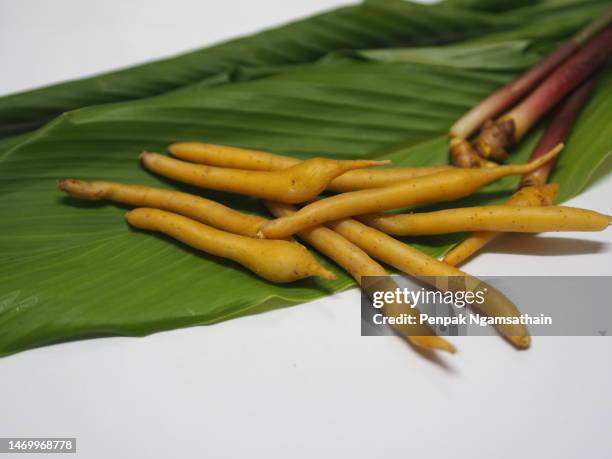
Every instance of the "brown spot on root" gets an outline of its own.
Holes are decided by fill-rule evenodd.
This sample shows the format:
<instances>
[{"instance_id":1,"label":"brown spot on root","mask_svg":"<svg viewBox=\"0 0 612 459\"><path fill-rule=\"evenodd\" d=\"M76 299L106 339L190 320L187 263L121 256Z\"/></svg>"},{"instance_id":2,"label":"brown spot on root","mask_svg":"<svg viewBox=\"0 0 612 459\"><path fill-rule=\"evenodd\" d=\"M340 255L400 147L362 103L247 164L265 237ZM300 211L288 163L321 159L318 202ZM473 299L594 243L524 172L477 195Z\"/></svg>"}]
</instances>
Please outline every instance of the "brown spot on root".
<instances>
[{"instance_id":1,"label":"brown spot on root","mask_svg":"<svg viewBox=\"0 0 612 459\"><path fill-rule=\"evenodd\" d=\"M514 136L515 126L514 121L508 119L506 120L490 120L486 121L482 128L478 137L475 142L475 147L479 155L484 158L491 159L495 161L504 161L508 156L507 148L511 147L514 143Z\"/></svg>"},{"instance_id":2,"label":"brown spot on root","mask_svg":"<svg viewBox=\"0 0 612 459\"><path fill-rule=\"evenodd\" d=\"M544 184L545 184L545 180L543 180L539 174L532 173L532 174L524 176L520 183L519 188L540 186ZM539 171L535 171L533 172L537 172Z\"/></svg>"},{"instance_id":3,"label":"brown spot on root","mask_svg":"<svg viewBox=\"0 0 612 459\"><path fill-rule=\"evenodd\" d=\"M450 150L451 160L454 166L462 168L474 168L489 167L490 163L480 156L469 142L461 138L452 138L450 144Z\"/></svg>"}]
</instances>

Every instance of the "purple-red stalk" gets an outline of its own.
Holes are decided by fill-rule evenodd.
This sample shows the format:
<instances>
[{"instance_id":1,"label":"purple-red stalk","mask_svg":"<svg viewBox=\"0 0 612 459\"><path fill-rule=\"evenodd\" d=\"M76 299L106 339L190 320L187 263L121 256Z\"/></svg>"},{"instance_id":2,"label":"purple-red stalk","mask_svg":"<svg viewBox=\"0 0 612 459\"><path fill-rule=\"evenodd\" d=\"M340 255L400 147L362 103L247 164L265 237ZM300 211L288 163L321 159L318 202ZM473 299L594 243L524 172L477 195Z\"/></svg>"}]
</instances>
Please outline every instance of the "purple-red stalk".
<instances>
[{"instance_id":1,"label":"purple-red stalk","mask_svg":"<svg viewBox=\"0 0 612 459\"><path fill-rule=\"evenodd\" d=\"M549 151L560 142L565 142L569 135L577 117L590 98L596 84L597 76L593 75L572 92L560 105L556 110L547 127L530 156L529 161L533 161ZM550 173L557 160L558 156L534 171L523 176L519 187L544 185L547 181Z\"/></svg>"},{"instance_id":2,"label":"purple-red stalk","mask_svg":"<svg viewBox=\"0 0 612 459\"><path fill-rule=\"evenodd\" d=\"M470 110L454 123L449 133L452 138L459 138L466 139L483 125L485 121L492 119L504 110L510 107L524 96L580 48L591 38L612 22L612 7L605 12L605 13L589 23L568 40L563 43L554 51L533 67L502 88L494 92Z\"/></svg>"},{"instance_id":3,"label":"purple-red stalk","mask_svg":"<svg viewBox=\"0 0 612 459\"><path fill-rule=\"evenodd\" d=\"M529 129L552 107L581 83L595 72L612 54L612 26L609 26L591 40L581 49L566 61L547 78L526 98L517 106L498 120L489 122L484 126L475 142L475 146L479 154L483 157L501 161L507 157L507 148L520 140Z\"/></svg>"},{"instance_id":4,"label":"purple-red stalk","mask_svg":"<svg viewBox=\"0 0 612 459\"><path fill-rule=\"evenodd\" d=\"M578 49L580 45L571 40L569 40L558 47L555 51L534 67L507 85L493 93L469 111L450 128L450 137L468 138L488 120L493 118L504 110L510 107L547 76Z\"/></svg>"}]
</instances>

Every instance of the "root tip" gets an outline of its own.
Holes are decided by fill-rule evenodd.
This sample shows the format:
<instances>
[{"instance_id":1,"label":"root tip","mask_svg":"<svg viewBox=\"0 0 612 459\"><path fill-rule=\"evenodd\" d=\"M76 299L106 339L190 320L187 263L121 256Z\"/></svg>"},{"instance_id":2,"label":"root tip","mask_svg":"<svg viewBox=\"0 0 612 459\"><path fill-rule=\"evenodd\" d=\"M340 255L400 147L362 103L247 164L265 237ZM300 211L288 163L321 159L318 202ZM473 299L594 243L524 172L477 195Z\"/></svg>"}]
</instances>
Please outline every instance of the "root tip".
<instances>
[{"instance_id":1,"label":"root tip","mask_svg":"<svg viewBox=\"0 0 612 459\"><path fill-rule=\"evenodd\" d=\"M143 151L139 154L138 159L142 162L146 162L147 158L150 158L152 154L152 153L147 151Z\"/></svg>"},{"instance_id":2,"label":"root tip","mask_svg":"<svg viewBox=\"0 0 612 459\"><path fill-rule=\"evenodd\" d=\"M70 179L58 179L56 183L57 188L63 191L66 191L66 187L69 180L72 180Z\"/></svg>"},{"instance_id":3,"label":"root tip","mask_svg":"<svg viewBox=\"0 0 612 459\"><path fill-rule=\"evenodd\" d=\"M531 165L536 168L543 165L547 163L554 158L558 156L565 147L565 143L559 143L547 153L536 160L529 163L527 163Z\"/></svg>"},{"instance_id":4,"label":"root tip","mask_svg":"<svg viewBox=\"0 0 612 459\"><path fill-rule=\"evenodd\" d=\"M444 338L435 335L433 336L419 336L405 337L409 342L423 349L432 350L438 350L447 352L453 354L457 352L456 347Z\"/></svg>"},{"instance_id":5,"label":"root tip","mask_svg":"<svg viewBox=\"0 0 612 459\"><path fill-rule=\"evenodd\" d=\"M322 267L318 267L314 274L317 276L330 280L336 280L337 276L333 273L330 271Z\"/></svg>"},{"instance_id":6,"label":"root tip","mask_svg":"<svg viewBox=\"0 0 612 459\"><path fill-rule=\"evenodd\" d=\"M188 142L176 142L169 145L168 144L167 150L170 154L174 155L179 154L184 147L188 146Z\"/></svg>"},{"instance_id":7,"label":"root tip","mask_svg":"<svg viewBox=\"0 0 612 459\"><path fill-rule=\"evenodd\" d=\"M529 348L531 344L531 338L528 334L523 336L508 336L507 338L517 349L524 350Z\"/></svg>"},{"instance_id":8,"label":"root tip","mask_svg":"<svg viewBox=\"0 0 612 459\"><path fill-rule=\"evenodd\" d=\"M79 186L83 183L79 180L75 179L61 179L56 182L58 189L67 193L72 193L70 192L74 191L75 186Z\"/></svg>"}]
</instances>

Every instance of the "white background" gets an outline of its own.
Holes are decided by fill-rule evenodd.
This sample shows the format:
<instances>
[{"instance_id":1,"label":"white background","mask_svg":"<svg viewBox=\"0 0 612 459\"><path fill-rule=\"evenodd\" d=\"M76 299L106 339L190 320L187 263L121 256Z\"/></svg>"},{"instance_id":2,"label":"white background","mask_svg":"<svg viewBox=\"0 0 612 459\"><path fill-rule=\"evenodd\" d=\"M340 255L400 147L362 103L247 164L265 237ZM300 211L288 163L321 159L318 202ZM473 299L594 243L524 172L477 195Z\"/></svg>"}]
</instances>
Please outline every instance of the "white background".
<instances>
[{"instance_id":1,"label":"white background","mask_svg":"<svg viewBox=\"0 0 612 459\"><path fill-rule=\"evenodd\" d=\"M399 339L360 337L359 295L355 290L304 305L211 326L172 331L145 338L107 338L51 346L0 359L0 436L77 436L79 457L107 459L111 457L188 458L262 457L271 458L354 457L436 457L555 458L604 457L612 450L611 338L534 338L531 350L519 353L499 338L454 338L460 353L432 362L416 354ZM343 0L214 0L155 2L148 0L68 1L0 0L0 93L4 94L70 78L74 78L188 50L342 4ZM506 237L463 267L476 275L612 275L612 230L601 233ZM612 176L601 177L571 204L611 213Z\"/></svg>"}]
</instances>

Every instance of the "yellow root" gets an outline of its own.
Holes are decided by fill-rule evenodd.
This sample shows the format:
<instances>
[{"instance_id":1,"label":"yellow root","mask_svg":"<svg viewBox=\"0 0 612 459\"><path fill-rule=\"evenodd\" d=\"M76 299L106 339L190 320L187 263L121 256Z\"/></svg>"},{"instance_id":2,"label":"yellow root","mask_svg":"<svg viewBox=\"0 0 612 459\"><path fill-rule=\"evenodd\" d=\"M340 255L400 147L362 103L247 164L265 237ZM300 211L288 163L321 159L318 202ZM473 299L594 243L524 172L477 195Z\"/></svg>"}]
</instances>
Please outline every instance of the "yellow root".
<instances>
[{"instance_id":1,"label":"yellow root","mask_svg":"<svg viewBox=\"0 0 612 459\"><path fill-rule=\"evenodd\" d=\"M181 192L159 188L136 185L129 185L111 182L97 181L84 181L72 179L58 180L58 187L75 198L91 200L108 200L136 207L150 207L164 210L185 216L219 229L232 233L251 237L255 237L257 230L267 219L254 215L239 212L221 204L201 197Z\"/></svg>"},{"instance_id":2,"label":"yellow root","mask_svg":"<svg viewBox=\"0 0 612 459\"><path fill-rule=\"evenodd\" d=\"M454 169L450 166L439 165L433 166L409 168L400 168L357 170L350 171L343 174L330 182L326 190L338 192L347 192L386 187L419 177L426 176Z\"/></svg>"},{"instance_id":3,"label":"yellow root","mask_svg":"<svg viewBox=\"0 0 612 459\"><path fill-rule=\"evenodd\" d=\"M265 241L233 234L218 230L183 216L157 209L145 208L138 208L127 213L126 217L130 225L140 229L161 232L192 247L210 254L233 260L263 278L275 283L286 283L313 276L318 276L328 279L336 279L335 275L318 264L312 255L302 246L294 242L275 240Z\"/></svg>"},{"instance_id":4,"label":"yellow root","mask_svg":"<svg viewBox=\"0 0 612 459\"><path fill-rule=\"evenodd\" d=\"M478 231L471 235L448 252L442 261L453 266L457 266L469 258L479 250L497 237L502 233L491 231ZM525 187L520 189L513 194L506 203L507 205L518 206L548 206L552 204L558 192L558 184L548 184L539 186Z\"/></svg>"},{"instance_id":5,"label":"yellow root","mask_svg":"<svg viewBox=\"0 0 612 459\"><path fill-rule=\"evenodd\" d=\"M509 175L524 174L536 169L557 155L563 147L561 144L537 160L527 164L499 166L494 168L464 169L459 168L409 180L405 182L387 187L346 193L320 200L303 207L296 214L271 221L263 225L258 235L270 239L285 238L305 228L323 223L348 217L421 204L449 201L468 196L484 186Z\"/></svg>"},{"instance_id":6,"label":"yellow root","mask_svg":"<svg viewBox=\"0 0 612 459\"><path fill-rule=\"evenodd\" d=\"M173 156L188 161L213 166L238 169L265 171L272 171L283 170L301 163L300 159L253 150L195 142L182 142L170 145L169 150ZM355 170L349 171L332 180L327 187L328 190L339 192L355 191L363 189L384 187L417 177L452 169L452 166L442 165L424 167L362 170Z\"/></svg>"},{"instance_id":7,"label":"yellow root","mask_svg":"<svg viewBox=\"0 0 612 459\"><path fill-rule=\"evenodd\" d=\"M388 234L406 236L447 234L457 232L476 231L520 232L529 233L563 231L600 231L606 229L610 223L610 217L590 210L561 206L533 207L501 205L450 209L432 212L393 215L379 214L364 216L357 218L364 223Z\"/></svg>"},{"instance_id":8,"label":"yellow root","mask_svg":"<svg viewBox=\"0 0 612 459\"><path fill-rule=\"evenodd\" d=\"M426 282L441 290L460 291L485 292L486 303L478 306L478 310L487 316L496 317L520 317L520 312L515 305L498 290L474 277L469 275L462 271L427 255L412 247L401 242L382 232L351 219L344 219L325 224L330 228L337 232L359 247L369 255L394 267L411 276L421 279ZM514 345L519 348L527 348L531 342L527 328L523 325L511 325L501 324L496 327L499 332Z\"/></svg>"},{"instance_id":9,"label":"yellow root","mask_svg":"<svg viewBox=\"0 0 612 459\"><path fill-rule=\"evenodd\" d=\"M316 226L301 231L297 234L300 238L312 246L332 259L348 272L360 284L364 276L372 277L387 276L385 269L373 260L363 251L332 230L322 226ZM278 217L294 214L296 211L294 207L290 205L271 201L266 201L266 206L273 215Z\"/></svg>"},{"instance_id":10,"label":"yellow root","mask_svg":"<svg viewBox=\"0 0 612 459\"><path fill-rule=\"evenodd\" d=\"M276 171L258 171L233 169L193 164L178 160L154 153L144 152L140 155L141 162L145 168L158 174L178 181L205 188L242 194L287 203L299 203L307 201L315 197L324 190L331 180L349 170L364 168L376 165L388 164L390 161L359 160L349 161L342 161L319 158L310 159L284 170Z\"/></svg>"},{"instance_id":11,"label":"yellow root","mask_svg":"<svg viewBox=\"0 0 612 459\"><path fill-rule=\"evenodd\" d=\"M368 283L363 282L363 277L380 277L385 283L384 288L394 291L397 286L388 276L383 267L372 259L361 249L336 232L324 226L316 226L297 233L299 237L333 260L350 274L364 290L367 294L372 295L368 290ZM417 346L428 349L438 349L453 353L455 349L453 345L441 337L435 336L433 331L429 326L404 324L406 325L394 325L395 331L409 342ZM290 205L275 202L267 201L266 205L272 214L278 217L282 216L291 215L297 211ZM417 310L402 304L386 305L384 311L385 315L418 314ZM384 291L380 283L376 285L376 291Z\"/></svg>"},{"instance_id":12,"label":"yellow root","mask_svg":"<svg viewBox=\"0 0 612 459\"><path fill-rule=\"evenodd\" d=\"M503 233L488 231L480 231L474 233L457 245L447 253L443 260L443 262L453 266L458 266L475 253L495 239Z\"/></svg>"},{"instance_id":13,"label":"yellow root","mask_svg":"<svg viewBox=\"0 0 612 459\"><path fill-rule=\"evenodd\" d=\"M262 151L219 145L196 142L180 142L172 144L168 147L168 151L174 156L186 161L220 167L238 169L265 171L274 171L286 169L301 163L303 161L296 158L274 154Z\"/></svg>"}]
</instances>

